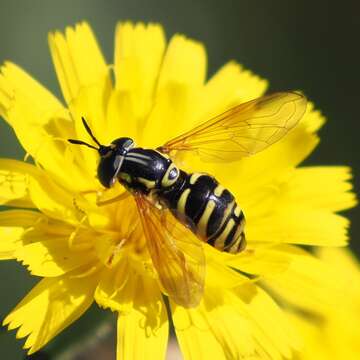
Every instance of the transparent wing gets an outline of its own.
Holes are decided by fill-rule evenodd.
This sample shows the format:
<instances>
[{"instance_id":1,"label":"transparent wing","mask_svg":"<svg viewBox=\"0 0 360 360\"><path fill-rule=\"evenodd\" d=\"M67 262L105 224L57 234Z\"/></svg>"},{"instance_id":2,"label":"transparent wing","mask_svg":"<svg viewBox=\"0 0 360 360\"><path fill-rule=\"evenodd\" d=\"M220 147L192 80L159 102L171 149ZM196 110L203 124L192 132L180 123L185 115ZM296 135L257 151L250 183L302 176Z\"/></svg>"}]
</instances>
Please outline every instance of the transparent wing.
<instances>
[{"instance_id":1,"label":"transparent wing","mask_svg":"<svg viewBox=\"0 0 360 360\"><path fill-rule=\"evenodd\" d=\"M296 125L303 115L306 109L306 98L301 94L294 92L280 92L253 100L239 105L179 136L169 141L157 149L172 156L173 152L186 151L199 155L202 160L212 162L235 161L245 156L251 155L263 150L283 137L291 129Z\"/></svg>"},{"instance_id":2,"label":"transparent wing","mask_svg":"<svg viewBox=\"0 0 360 360\"><path fill-rule=\"evenodd\" d=\"M198 305L201 299L204 290L205 274L205 257L201 241L188 229L177 220L168 209L159 210L148 201L144 196L136 195L135 197L147 242L148 249L155 269L156 269L163 291L176 303L185 307L193 307Z\"/></svg>"}]
</instances>

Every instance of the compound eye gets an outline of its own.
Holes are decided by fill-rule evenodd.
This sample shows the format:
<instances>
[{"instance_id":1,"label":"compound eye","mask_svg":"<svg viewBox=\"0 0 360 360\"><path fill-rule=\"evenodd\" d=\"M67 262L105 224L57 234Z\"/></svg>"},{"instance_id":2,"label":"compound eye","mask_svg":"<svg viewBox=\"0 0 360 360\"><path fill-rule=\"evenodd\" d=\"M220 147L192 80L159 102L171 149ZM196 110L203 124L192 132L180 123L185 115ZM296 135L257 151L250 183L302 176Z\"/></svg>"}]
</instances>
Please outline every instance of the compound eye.
<instances>
[{"instance_id":1,"label":"compound eye","mask_svg":"<svg viewBox=\"0 0 360 360\"><path fill-rule=\"evenodd\" d=\"M97 174L99 180L104 187L110 188L116 182L118 173L122 164L123 158L122 156L116 154L116 152L111 152L110 156L102 157L98 166Z\"/></svg>"}]
</instances>

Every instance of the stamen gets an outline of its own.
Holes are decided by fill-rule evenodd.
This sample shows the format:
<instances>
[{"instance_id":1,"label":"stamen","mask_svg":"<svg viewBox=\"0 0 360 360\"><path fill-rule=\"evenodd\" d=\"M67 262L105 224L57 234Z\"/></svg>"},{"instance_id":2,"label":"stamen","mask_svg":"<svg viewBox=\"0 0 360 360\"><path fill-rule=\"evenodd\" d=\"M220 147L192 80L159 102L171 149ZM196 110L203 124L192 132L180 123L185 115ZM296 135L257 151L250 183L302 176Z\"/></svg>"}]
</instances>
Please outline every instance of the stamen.
<instances>
[{"instance_id":1,"label":"stamen","mask_svg":"<svg viewBox=\"0 0 360 360\"><path fill-rule=\"evenodd\" d=\"M31 154L27 152L26 151L25 157L24 155L23 161L26 162L31 156Z\"/></svg>"},{"instance_id":2,"label":"stamen","mask_svg":"<svg viewBox=\"0 0 360 360\"><path fill-rule=\"evenodd\" d=\"M85 215L86 216L87 216L86 212L78 206L77 202L75 198L73 198L73 205L77 211Z\"/></svg>"},{"instance_id":3,"label":"stamen","mask_svg":"<svg viewBox=\"0 0 360 360\"><path fill-rule=\"evenodd\" d=\"M84 278L89 276L93 274L98 271L101 267L101 265L100 263L96 263L98 264L94 265L91 267L86 271L77 275L72 275L73 278Z\"/></svg>"},{"instance_id":4,"label":"stamen","mask_svg":"<svg viewBox=\"0 0 360 360\"><path fill-rule=\"evenodd\" d=\"M115 258L118 258L119 261L119 255L123 246L126 242L129 239L125 238L122 238L119 243L115 246L114 247L111 254L108 259L106 263L107 266L111 268L114 265L113 262ZM118 261L117 260L116 262L117 263Z\"/></svg>"},{"instance_id":5,"label":"stamen","mask_svg":"<svg viewBox=\"0 0 360 360\"><path fill-rule=\"evenodd\" d=\"M83 224L88 217L86 214L80 221L80 222L75 229L69 236L68 241L68 248L74 251L81 251L86 250L90 247L89 246L88 244L74 244L75 239L77 236Z\"/></svg>"}]
</instances>

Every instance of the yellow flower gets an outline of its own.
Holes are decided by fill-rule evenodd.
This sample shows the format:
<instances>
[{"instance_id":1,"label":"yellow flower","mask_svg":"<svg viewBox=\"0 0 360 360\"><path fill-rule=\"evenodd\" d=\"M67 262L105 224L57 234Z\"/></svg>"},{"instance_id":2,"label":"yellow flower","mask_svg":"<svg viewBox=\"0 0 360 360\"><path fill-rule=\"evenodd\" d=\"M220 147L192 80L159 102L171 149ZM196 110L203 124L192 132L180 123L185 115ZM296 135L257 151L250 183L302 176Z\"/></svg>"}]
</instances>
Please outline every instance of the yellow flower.
<instances>
[{"instance_id":1,"label":"yellow flower","mask_svg":"<svg viewBox=\"0 0 360 360\"><path fill-rule=\"evenodd\" d=\"M129 197L120 202L98 207L95 193L102 190L96 177L97 153L85 147L69 145L67 138L86 140L88 136L80 119L85 116L98 140L105 144L120 136L131 136L140 146L152 148L239 103L261 96L268 83L231 61L206 81L206 55L203 45L178 34L172 37L167 47L163 31L159 25L122 23L116 29L114 66L107 65L89 26L84 23L66 29L65 35L56 32L49 35L50 49L66 106L15 64L6 63L0 71L0 113L13 129L32 162L0 159L0 196L2 203L14 209L0 213L0 259L17 259L26 266L32 274L43 278L3 321L11 329L18 328L17 337L28 337L24 346L33 354L86 311L94 300L102 307L119 313L117 355L121 359L164 359L168 336L168 316L172 317L179 344L186 359L236 359L240 358L263 359L289 358L299 342L291 324L280 308L263 287L269 288L287 301L300 298L312 305L311 295L315 294L320 281L326 286L329 273L316 259L293 244L339 246L347 244L347 220L334 212L354 206L356 200L351 192L350 169L343 167L297 167L319 143L316 132L325 121L310 103L302 122L282 140L263 152L232 165L198 163L189 157L180 164L186 171L196 170L210 173L235 194L247 217L247 250L237 255L224 254L204 244L206 259L206 281L204 295L198 307L189 309L174 304L170 298L168 312L149 256L133 198ZM111 194L122 190L119 184ZM129 246L121 247L125 239Z\"/></svg>"},{"instance_id":2,"label":"yellow flower","mask_svg":"<svg viewBox=\"0 0 360 360\"><path fill-rule=\"evenodd\" d=\"M297 313L293 313L289 316L304 339L303 350L297 354L296 359L303 360L308 360L312 359L323 360L331 359L336 360L355 360L359 359L360 349L360 333L359 329L360 315L360 267L358 262L349 250L341 249L325 248L319 251L320 258L330 266L336 268L332 281L334 286L333 292L323 295L335 297L336 307L318 309L317 312L308 313L305 318Z\"/></svg>"}]
</instances>

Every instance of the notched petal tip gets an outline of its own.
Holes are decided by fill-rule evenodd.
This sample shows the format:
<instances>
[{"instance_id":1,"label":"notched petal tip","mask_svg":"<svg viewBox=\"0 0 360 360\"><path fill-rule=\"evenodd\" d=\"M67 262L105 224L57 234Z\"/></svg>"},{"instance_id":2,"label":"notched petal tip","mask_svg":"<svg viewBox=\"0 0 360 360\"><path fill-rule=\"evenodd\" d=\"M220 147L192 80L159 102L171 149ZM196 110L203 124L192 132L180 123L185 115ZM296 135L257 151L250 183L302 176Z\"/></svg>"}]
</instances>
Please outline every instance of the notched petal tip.
<instances>
[{"instance_id":1,"label":"notched petal tip","mask_svg":"<svg viewBox=\"0 0 360 360\"><path fill-rule=\"evenodd\" d=\"M154 22L148 22L146 23L141 21L137 22L134 22L130 20L124 20L126 21L121 21L117 22L116 27L116 31L120 30L121 29L125 30L138 31L151 31L155 30L159 31L159 30L164 33L164 29L162 25L160 23Z\"/></svg>"},{"instance_id":2,"label":"notched petal tip","mask_svg":"<svg viewBox=\"0 0 360 360\"><path fill-rule=\"evenodd\" d=\"M82 20L78 22L77 22L72 25L65 27L65 32L69 30L70 31L92 31L91 28L91 27L87 21L86 20ZM59 36L59 35L63 36L62 30L57 29L53 29L48 32L48 36Z\"/></svg>"},{"instance_id":3,"label":"notched petal tip","mask_svg":"<svg viewBox=\"0 0 360 360\"><path fill-rule=\"evenodd\" d=\"M7 327L8 330L12 330L18 326L11 326L11 320L12 322L11 315L12 314L10 314L6 316L2 322L2 326Z\"/></svg>"},{"instance_id":4,"label":"notched petal tip","mask_svg":"<svg viewBox=\"0 0 360 360\"><path fill-rule=\"evenodd\" d=\"M314 103L308 99L307 104L306 110L301 122L309 133L315 133L325 124L326 120L325 116L322 113L319 109L316 109Z\"/></svg>"},{"instance_id":5,"label":"notched petal tip","mask_svg":"<svg viewBox=\"0 0 360 360\"><path fill-rule=\"evenodd\" d=\"M250 96L250 93L248 97L243 99L244 102L259 97L264 94L269 86L269 81L266 79L248 69L234 59L231 60L221 68L217 74L221 74L222 71L232 73L233 79L237 78L238 85L239 91L244 92L253 92Z\"/></svg>"},{"instance_id":6,"label":"notched petal tip","mask_svg":"<svg viewBox=\"0 0 360 360\"><path fill-rule=\"evenodd\" d=\"M24 347L26 349L30 349L28 353L30 354L38 350L51 340L52 338L78 318L86 311L93 301L93 294L98 278L97 276L89 276L85 278L67 277L61 277L41 280L4 320L2 325L7 326L9 330L19 328L16 335L17 339L27 337Z\"/></svg>"}]
</instances>

